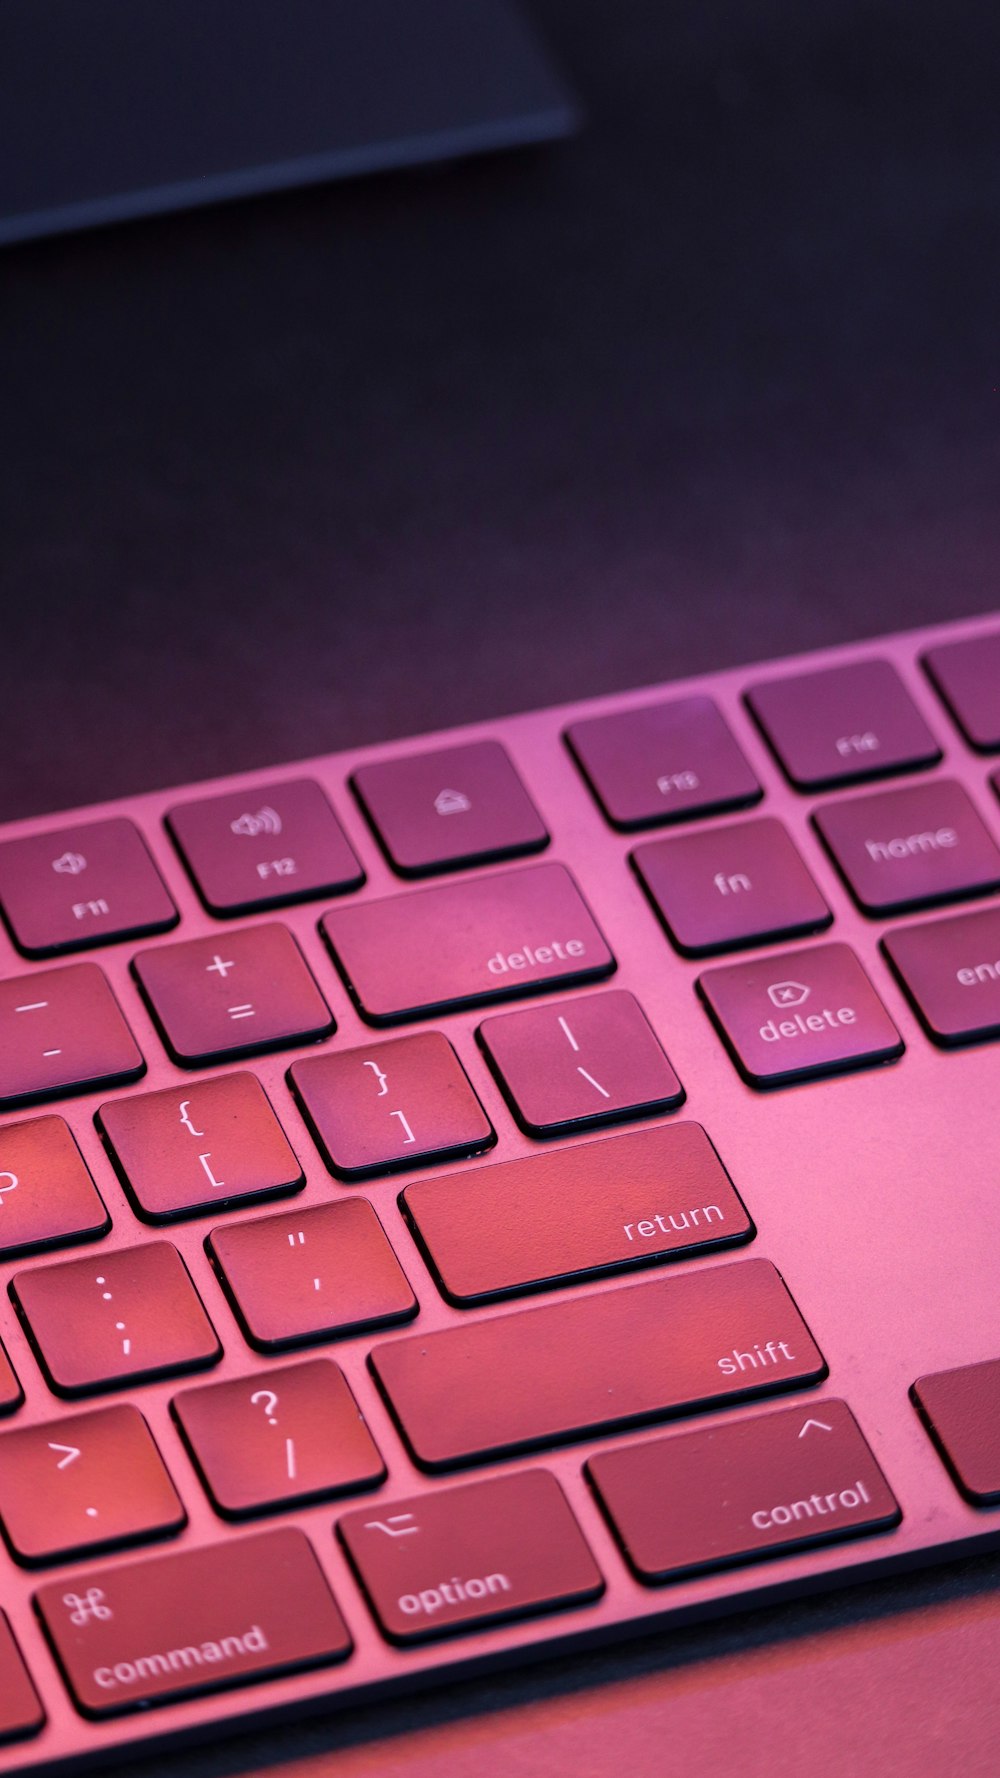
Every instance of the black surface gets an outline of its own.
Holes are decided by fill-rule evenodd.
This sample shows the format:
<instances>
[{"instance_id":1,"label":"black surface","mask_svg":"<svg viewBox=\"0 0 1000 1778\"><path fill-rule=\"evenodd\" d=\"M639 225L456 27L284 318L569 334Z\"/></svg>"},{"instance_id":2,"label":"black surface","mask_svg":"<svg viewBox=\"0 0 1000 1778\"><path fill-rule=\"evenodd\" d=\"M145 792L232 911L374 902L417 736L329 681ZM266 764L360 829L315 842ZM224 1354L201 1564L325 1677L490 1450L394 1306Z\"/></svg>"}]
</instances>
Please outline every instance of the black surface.
<instances>
[{"instance_id":1,"label":"black surface","mask_svg":"<svg viewBox=\"0 0 1000 1778\"><path fill-rule=\"evenodd\" d=\"M572 104L519 16L499 0L423 0L363 0L174 0L165 6L118 0L0 0L0 243L381 168L411 164L566 134L572 125Z\"/></svg>"},{"instance_id":2,"label":"black surface","mask_svg":"<svg viewBox=\"0 0 1000 1778\"><path fill-rule=\"evenodd\" d=\"M0 816L16 816L554 701L993 608L1000 604L1000 105L1000 10L919 0L715 0L715 4L536 0L531 10L589 110L589 128L575 143L421 176L329 188L9 251L0 262L0 412L6 455L0 540L4 604L0 712ZM995 1596L996 1563L982 1561L618 1652L190 1755L183 1769L200 1778L371 1741L374 1774L379 1743L444 1720L786 1637L811 1637L928 1602Z\"/></svg>"}]
</instances>

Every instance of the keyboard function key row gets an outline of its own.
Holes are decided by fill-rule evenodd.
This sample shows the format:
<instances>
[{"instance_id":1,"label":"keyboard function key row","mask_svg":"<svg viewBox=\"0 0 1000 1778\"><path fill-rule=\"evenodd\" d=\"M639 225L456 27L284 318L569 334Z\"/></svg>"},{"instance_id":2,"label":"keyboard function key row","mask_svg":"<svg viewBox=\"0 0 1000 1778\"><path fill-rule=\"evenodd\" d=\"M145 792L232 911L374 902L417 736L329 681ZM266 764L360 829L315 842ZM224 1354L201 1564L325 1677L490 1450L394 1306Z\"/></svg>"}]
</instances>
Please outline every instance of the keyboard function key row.
<instances>
[{"instance_id":1,"label":"keyboard function key row","mask_svg":"<svg viewBox=\"0 0 1000 1778\"><path fill-rule=\"evenodd\" d=\"M353 787L389 860L398 874L412 877L509 858L543 849L550 836L504 748L497 741L485 740L377 762L360 767L353 775Z\"/></svg>"}]
</instances>

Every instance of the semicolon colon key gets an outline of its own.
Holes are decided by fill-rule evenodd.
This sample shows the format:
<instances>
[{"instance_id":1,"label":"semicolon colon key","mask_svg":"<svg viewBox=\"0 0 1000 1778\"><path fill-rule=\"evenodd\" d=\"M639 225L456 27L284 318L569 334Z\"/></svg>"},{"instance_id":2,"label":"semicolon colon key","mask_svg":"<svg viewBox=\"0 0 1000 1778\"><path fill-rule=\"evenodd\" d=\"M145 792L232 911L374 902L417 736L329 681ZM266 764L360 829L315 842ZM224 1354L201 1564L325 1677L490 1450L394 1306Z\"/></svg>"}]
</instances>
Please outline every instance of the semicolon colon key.
<instances>
[{"instance_id":1,"label":"semicolon colon key","mask_svg":"<svg viewBox=\"0 0 1000 1778\"><path fill-rule=\"evenodd\" d=\"M57 1394L72 1397L121 1386L129 1382L209 1366L221 1358L221 1347L178 1250L163 1240L125 1250L95 1253L87 1258L34 1267L14 1273L10 1292L33 1342L49 1384Z\"/></svg>"}]
</instances>

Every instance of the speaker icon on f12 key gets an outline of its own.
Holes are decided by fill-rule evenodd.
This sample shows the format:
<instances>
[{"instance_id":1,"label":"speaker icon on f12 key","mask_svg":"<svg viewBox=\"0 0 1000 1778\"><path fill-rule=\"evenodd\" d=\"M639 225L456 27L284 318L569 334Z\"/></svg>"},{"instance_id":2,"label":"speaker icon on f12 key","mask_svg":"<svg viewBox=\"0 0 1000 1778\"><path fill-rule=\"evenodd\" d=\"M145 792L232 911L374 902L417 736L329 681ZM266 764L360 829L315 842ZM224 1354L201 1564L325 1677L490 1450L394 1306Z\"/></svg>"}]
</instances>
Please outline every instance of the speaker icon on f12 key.
<instances>
[{"instance_id":1,"label":"speaker icon on f12 key","mask_svg":"<svg viewBox=\"0 0 1000 1778\"><path fill-rule=\"evenodd\" d=\"M279 835L282 830L281 818L271 806L265 806L255 813L244 813L230 823L231 830L234 834L253 837L263 834L274 836Z\"/></svg>"}]
</instances>

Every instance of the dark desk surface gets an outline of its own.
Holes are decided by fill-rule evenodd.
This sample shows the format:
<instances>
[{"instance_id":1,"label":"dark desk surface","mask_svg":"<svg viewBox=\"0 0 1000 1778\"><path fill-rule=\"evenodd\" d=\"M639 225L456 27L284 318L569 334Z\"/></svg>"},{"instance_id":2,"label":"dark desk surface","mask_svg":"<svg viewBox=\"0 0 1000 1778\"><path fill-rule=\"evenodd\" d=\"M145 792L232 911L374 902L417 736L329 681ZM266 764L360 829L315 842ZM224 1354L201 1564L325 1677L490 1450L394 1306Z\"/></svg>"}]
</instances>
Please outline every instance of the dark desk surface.
<instances>
[{"instance_id":1,"label":"dark desk surface","mask_svg":"<svg viewBox=\"0 0 1000 1778\"><path fill-rule=\"evenodd\" d=\"M7 251L0 262L0 414L2 418L0 816L13 817L496 713L997 607L1000 587L1000 10L925 0L714 0L713 5L534 0L533 11L589 108L589 129L573 144L426 174L303 193ZM994 1773L1000 1763L1000 1707L995 1680L1000 1564L985 1560L840 1596L189 1756L184 1771L216 1778L287 1758L294 1778L465 1778L465 1774L633 1774Z\"/></svg>"}]
</instances>

